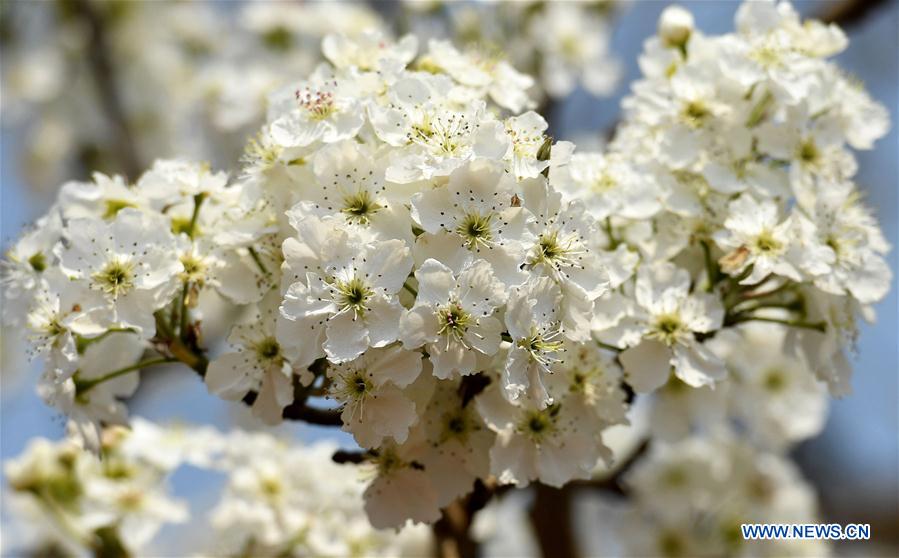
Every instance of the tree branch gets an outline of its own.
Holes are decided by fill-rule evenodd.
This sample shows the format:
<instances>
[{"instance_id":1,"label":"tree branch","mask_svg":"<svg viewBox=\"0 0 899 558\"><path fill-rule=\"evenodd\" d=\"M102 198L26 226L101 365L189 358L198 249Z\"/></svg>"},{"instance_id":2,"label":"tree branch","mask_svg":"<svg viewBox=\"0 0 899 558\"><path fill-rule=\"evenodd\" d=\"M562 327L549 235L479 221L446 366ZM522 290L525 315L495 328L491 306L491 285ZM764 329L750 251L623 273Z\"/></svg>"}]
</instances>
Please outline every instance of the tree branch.
<instances>
[{"instance_id":1,"label":"tree branch","mask_svg":"<svg viewBox=\"0 0 899 558\"><path fill-rule=\"evenodd\" d=\"M337 409L321 409L307 406L304 401L297 401L283 409L282 417L287 420L300 420L312 424L324 426L342 426L341 410Z\"/></svg>"},{"instance_id":2,"label":"tree branch","mask_svg":"<svg viewBox=\"0 0 899 558\"><path fill-rule=\"evenodd\" d=\"M860 23L871 11L888 4L885 0L845 0L840 2L832 2L824 3L827 7L819 17L820 20L825 23L833 23L845 27Z\"/></svg>"},{"instance_id":3,"label":"tree branch","mask_svg":"<svg viewBox=\"0 0 899 558\"><path fill-rule=\"evenodd\" d=\"M470 537L470 529L477 512L484 508L497 492L501 488L492 483L486 484L479 479L475 481L473 492L468 495L453 502L442 511L442 516L433 526L436 554L441 558L476 558L479 554L479 543Z\"/></svg>"},{"instance_id":4,"label":"tree branch","mask_svg":"<svg viewBox=\"0 0 899 558\"><path fill-rule=\"evenodd\" d=\"M529 514L543 558L574 558L579 556L576 538L573 530L572 513L572 497L575 487L567 485L560 489L538 483L534 485L535 498Z\"/></svg>"},{"instance_id":5,"label":"tree branch","mask_svg":"<svg viewBox=\"0 0 899 558\"><path fill-rule=\"evenodd\" d=\"M72 0L75 11L88 24L91 34L87 57L87 62L99 96L100 109L105 113L112 129L114 145L117 151L122 172L130 179L136 179L142 167L119 92L116 83L115 70L110 58L107 31L102 17L89 0Z\"/></svg>"}]
</instances>

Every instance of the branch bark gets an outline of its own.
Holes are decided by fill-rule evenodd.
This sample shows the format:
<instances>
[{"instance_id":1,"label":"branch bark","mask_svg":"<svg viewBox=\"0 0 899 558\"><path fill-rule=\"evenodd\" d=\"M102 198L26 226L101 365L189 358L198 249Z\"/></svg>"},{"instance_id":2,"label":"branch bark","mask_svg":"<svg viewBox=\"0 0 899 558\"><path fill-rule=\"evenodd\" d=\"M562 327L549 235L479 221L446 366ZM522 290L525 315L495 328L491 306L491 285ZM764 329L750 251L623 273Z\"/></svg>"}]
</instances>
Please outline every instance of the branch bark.
<instances>
[{"instance_id":1,"label":"branch bark","mask_svg":"<svg viewBox=\"0 0 899 558\"><path fill-rule=\"evenodd\" d=\"M72 3L78 15L85 21L91 33L87 62L98 93L100 108L106 116L111 128L112 138L121 166L121 171L130 179L136 179L142 168L124 107L116 81L115 69L111 60L106 26L101 15L89 0L73 0Z\"/></svg>"},{"instance_id":2,"label":"branch bark","mask_svg":"<svg viewBox=\"0 0 899 558\"><path fill-rule=\"evenodd\" d=\"M824 4L827 6L819 18L823 23L834 23L844 27L850 26L860 22L872 11L888 4L885 0L846 0L839 2L829 2Z\"/></svg>"},{"instance_id":3,"label":"branch bark","mask_svg":"<svg viewBox=\"0 0 899 558\"><path fill-rule=\"evenodd\" d=\"M579 554L572 521L572 497L575 487L568 485L560 489L537 483L534 488L535 498L529 515L540 547L541 553L544 558L576 558Z\"/></svg>"},{"instance_id":4,"label":"branch bark","mask_svg":"<svg viewBox=\"0 0 899 558\"><path fill-rule=\"evenodd\" d=\"M300 420L312 424L323 426L342 426L341 411L338 409L321 409L307 406L305 401L297 401L283 409L282 417L287 420Z\"/></svg>"},{"instance_id":5,"label":"branch bark","mask_svg":"<svg viewBox=\"0 0 899 558\"><path fill-rule=\"evenodd\" d=\"M433 526L436 555L442 558L477 558L480 554L480 544L471 537L470 530L477 512L484 508L501 487L497 487L494 483L486 484L479 479L475 481L474 490L468 495L453 502L442 511L442 517Z\"/></svg>"}]
</instances>

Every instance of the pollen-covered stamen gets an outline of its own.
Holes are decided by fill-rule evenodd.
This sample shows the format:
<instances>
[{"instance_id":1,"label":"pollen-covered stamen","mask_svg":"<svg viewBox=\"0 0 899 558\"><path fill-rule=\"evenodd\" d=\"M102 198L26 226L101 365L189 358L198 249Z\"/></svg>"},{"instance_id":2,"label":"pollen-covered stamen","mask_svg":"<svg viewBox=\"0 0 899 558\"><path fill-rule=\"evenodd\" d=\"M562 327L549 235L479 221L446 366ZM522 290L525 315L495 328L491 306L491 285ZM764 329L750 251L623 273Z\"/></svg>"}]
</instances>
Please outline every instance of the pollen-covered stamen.
<instances>
[{"instance_id":1,"label":"pollen-covered stamen","mask_svg":"<svg viewBox=\"0 0 899 558\"><path fill-rule=\"evenodd\" d=\"M374 394L375 386L371 374L364 368L351 363L342 363L333 366L332 371L328 374L332 381L328 390L328 396L334 399L348 408L350 412L350 418L361 420L365 401Z\"/></svg>"},{"instance_id":2,"label":"pollen-covered stamen","mask_svg":"<svg viewBox=\"0 0 899 558\"><path fill-rule=\"evenodd\" d=\"M451 301L447 306L438 310L438 322L440 326L438 334L452 337L459 341L461 341L468 328L475 322L469 312L464 310L459 302L455 301Z\"/></svg>"},{"instance_id":3,"label":"pollen-covered stamen","mask_svg":"<svg viewBox=\"0 0 899 558\"><path fill-rule=\"evenodd\" d=\"M353 276L350 280L346 281L338 280L329 285L331 289L335 303L339 306L339 313L348 311L352 311L356 317L364 316L367 306L368 300L374 295L374 291L366 285L364 281L357 276Z\"/></svg>"},{"instance_id":4,"label":"pollen-covered stamen","mask_svg":"<svg viewBox=\"0 0 899 558\"><path fill-rule=\"evenodd\" d=\"M433 152L443 155L454 155L464 143L464 139L470 135L472 126L463 115L455 113L432 115L425 114L418 123L412 125L411 129L407 136L408 141L422 146Z\"/></svg>"},{"instance_id":5,"label":"pollen-covered stamen","mask_svg":"<svg viewBox=\"0 0 899 558\"><path fill-rule=\"evenodd\" d=\"M534 130L516 130L507 124L506 131L512 142L513 150L514 154L523 158L529 157L536 158L538 152L546 139L546 136L541 132Z\"/></svg>"},{"instance_id":6,"label":"pollen-covered stamen","mask_svg":"<svg viewBox=\"0 0 899 558\"><path fill-rule=\"evenodd\" d=\"M283 493L285 488L281 479L270 474L267 474L258 479L260 492L268 499L273 500L280 498Z\"/></svg>"},{"instance_id":7,"label":"pollen-covered stamen","mask_svg":"<svg viewBox=\"0 0 899 558\"><path fill-rule=\"evenodd\" d=\"M479 425L472 417L469 411L463 407L450 412L445 413L442 417L442 431L440 437L440 444L452 439L459 439L464 445L471 433L480 429Z\"/></svg>"},{"instance_id":8,"label":"pollen-covered stamen","mask_svg":"<svg viewBox=\"0 0 899 558\"><path fill-rule=\"evenodd\" d=\"M528 266L545 265L557 272L563 267L581 267L578 256L586 252L577 246L577 234L572 234L562 238L558 230L552 230L541 233L529 259Z\"/></svg>"},{"instance_id":9,"label":"pollen-covered stamen","mask_svg":"<svg viewBox=\"0 0 899 558\"><path fill-rule=\"evenodd\" d=\"M764 231L756 237L754 246L755 252L770 253L779 252L783 247L783 243L778 240L768 231Z\"/></svg>"},{"instance_id":10,"label":"pollen-covered stamen","mask_svg":"<svg viewBox=\"0 0 899 558\"><path fill-rule=\"evenodd\" d=\"M252 167L257 167L263 170L271 168L276 164L283 151L283 147L273 143L270 139L260 133L255 138L251 138L248 142L241 157L241 161L245 166Z\"/></svg>"},{"instance_id":11,"label":"pollen-covered stamen","mask_svg":"<svg viewBox=\"0 0 899 558\"><path fill-rule=\"evenodd\" d=\"M463 237L466 246L470 249L474 249L480 246L487 247L491 245L493 237L492 226L492 222L494 215L492 212L482 215L476 212L472 212L466 214L461 220L456 228L456 232Z\"/></svg>"},{"instance_id":12,"label":"pollen-covered stamen","mask_svg":"<svg viewBox=\"0 0 899 558\"><path fill-rule=\"evenodd\" d=\"M712 114L711 112L704 102L697 100L693 100L684 105L681 115L685 122L690 126L696 128L702 127Z\"/></svg>"},{"instance_id":13,"label":"pollen-covered stamen","mask_svg":"<svg viewBox=\"0 0 899 558\"><path fill-rule=\"evenodd\" d=\"M368 190L359 190L358 192L345 196L343 200L343 206L340 211L350 220L362 224L368 224L373 215L383 208L374 198Z\"/></svg>"},{"instance_id":14,"label":"pollen-covered stamen","mask_svg":"<svg viewBox=\"0 0 899 558\"><path fill-rule=\"evenodd\" d=\"M547 436L551 435L557 428L557 420L559 413L561 407L557 404L553 404L542 410L530 410L523 415L517 426L518 432L528 437L535 442L538 442Z\"/></svg>"},{"instance_id":15,"label":"pollen-covered stamen","mask_svg":"<svg viewBox=\"0 0 899 558\"><path fill-rule=\"evenodd\" d=\"M785 372L777 368L773 368L766 371L764 375L762 384L766 390L773 393L780 392L786 388L788 384L788 378Z\"/></svg>"},{"instance_id":16,"label":"pollen-covered stamen","mask_svg":"<svg viewBox=\"0 0 899 558\"><path fill-rule=\"evenodd\" d=\"M595 192L600 194L605 193L613 189L618 185L618 181L613 176L607 172L602 172L590 185L591 189Z\"/></svg>"},{"instance_id":17,"label":"pollen-covered stamen","mask_svg":"<svg viewBox=\"0 0 899 558\"><path fill-rule=\"evenodd\" d=\"M591 367L585 367L576 369L571 375L571 380L569 386L569 391L573 393L577 393L581 395L588 401L593 401L600 396L599 390L597 386L602 380L605 373L603 367L597 364Z\"/></svg>"},{"instance_id":18,"label":"pollen-covered stamen","mask_svg":"<svg viewBox=\"0 0 899 558\"><path fill-rule=\"evenodd\" d=\"M649 331L648 337L655 339L664 343L669 346L671 346L677 343L690 333L688 329L679 316L672 314L665 314L657 317L650 332Z\"/></svg>"},{"instance_id":19,"label":"pollen-covered stamen","mask_svg":"<svg viewBox=\"0 0 899 558\"><path fill-rule=\"evenodd\" d=\"M40 351L44 347L56 343L58 339L66 333L68 329L62 322L63 317L48 301L41 301L37 303L37 307L29 317L28 324L31 331L29 338L33 344L36 351ZM34 356L34 352L29 350L30 356Z\"/></svg>"},{"instance_id":20,"label":"pollen-covered stamen","mask_svg":"<svg viewBox=\"0 0 899 558\"><path fill-rule=\"evenodd\" d=\"M378 450L375 461L378 472L382 475L384 475L401 468L408 466L409 464L401 458L393 447L383 447Z\"/></svg>"},{"instance_id":21,"label":"pollen-covered stamen","mask_svg":"<svg viewBox=\"0 0 899 558\"><path fill-rule=\"evenodd\" d=\"M281 355L281 347L277 340L273 337L267 337L254 343L252 347L259 361L263 363L272 363L279 364L283 359Z\"/></svg>"},{"instance_id":22,"label":"pollen-covered stamen","mask_svg":"<svg viewBox=\"0 0 899 558\"><path fill-rule=\"evenodd\" d=\"M812 138L810 138L801 142L796 151L797 158L805 165L815 165L820 160L821 152Z\"/></svg>"},{"instance_id":23,"label":"pollen-covered stamen","mask_svg":"<svg viewBox=\"0 0 899 558\"><path fill-rule=\"evenodd\" d=\"M549 370L552 365L561 361L559 354L564 352L564 342L560 339L561 333L560 324L552 324L543 330L538 329L536 326L532 326L529 337L518 340L517 346L524 349L529 352L531 359L536 362L542 367Z\"/></svg>"},{"instance_id":24,"label":"pollen-covered stamen","mask_svg":"<svg viewBox=\"0 0 899 558\"><path fill-rule=\"evenodd\" d=\"M133 288L135 276L134 270L135 264L130 261L119 259L112 259L101 270L92 275L92 287L93 287L115 298L121 294L125 294Z\"/></svg>"},{"instance_id":25,"label":"pollen-covered stamen","mask_svg":"<svg viewBox=\"0 0 899 558\"><path fill-rule=\"evenodd\" d=\"M315 91L308 89L296 90L296 98L301 108L306 110L312 120L323 120L334 114L337 110L334 98L333 93L325 91Z\"/></svg>"},{"instance_id":26,"label":"pollen-covered stamen","mask_svg":"<svg viewBox=\"0 0 899 558\"><path fill-rule=\"evenodd\" d=\"M202 258L193 254L188 253L181 256L180 260L184 269L180 276L183 282L192 282L202 287L205 282L207 266Z\"/></svg>"}]
</instances>

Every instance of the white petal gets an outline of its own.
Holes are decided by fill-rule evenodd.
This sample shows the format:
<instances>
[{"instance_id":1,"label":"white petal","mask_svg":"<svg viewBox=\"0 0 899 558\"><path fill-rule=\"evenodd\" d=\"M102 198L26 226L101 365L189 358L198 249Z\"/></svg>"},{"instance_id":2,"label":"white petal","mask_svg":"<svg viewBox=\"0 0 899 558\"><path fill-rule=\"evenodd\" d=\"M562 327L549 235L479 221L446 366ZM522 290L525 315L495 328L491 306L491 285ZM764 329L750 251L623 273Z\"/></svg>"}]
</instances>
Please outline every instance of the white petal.
<instances>
[{"instance_id":1,"label":"white petal","mask_svg":"<svg viewBox=\"0 0 899 558\"><path fill-rule=\"evenodd\" d=\"M722 360L700 343L692 343L687 346L677 345L674 349L675 363L675 372L678 377L687 384L694 387L700 387L711 384L726 377L726 369Z\"/></svg>"},{"instance_id":2,"label":"white petal","mask_svg":"<svg viewBox=\"0 0 899 558\"><path fill-rule=\"evenodd\" d=\"M208 367L204 379L210 392L227 400L237 400L243 397L249 391L255 387L255 375L257 371L248 353L228 353L212 361Z\"/></svg>"},{"instance_id":3,"label":"white petal","mask_svg":"<svg viewBox=\"0 0 899 558\"><path fill-rule=\"evenodd\" d=\"M365 509L372 526L377 529L400 528L410 519L414 522L432 523L441 517L437 501L437 495L424 472L409 468L404 468L376 478L364 493Z\"/></svg>"},{"instance_id":4,"label":"white petal","mask_svg":"<svg viewBox=\"0 0 899 558\"><path fill-rule=\"evenodd\" d=\"M664 344L658 341L644 339L641 343L622 352L619 357L625 369L627 381L637 392L648 393L662 386L668 379L670 374L672 355L671 350Z\"/></svg>"},{"instance_id":5,"label":"white petal","mask_svg":"<svg viewBox=\"0 0 899 558\"><path fill-rule=\"evenodd\" d=\"M337 363L352 360L362 354L369 345L369 332L363 320L354 316L353 312L344 312L328 320L326 327L326 339L323 347L330 361Z\"/></svg>"}]
</instances>

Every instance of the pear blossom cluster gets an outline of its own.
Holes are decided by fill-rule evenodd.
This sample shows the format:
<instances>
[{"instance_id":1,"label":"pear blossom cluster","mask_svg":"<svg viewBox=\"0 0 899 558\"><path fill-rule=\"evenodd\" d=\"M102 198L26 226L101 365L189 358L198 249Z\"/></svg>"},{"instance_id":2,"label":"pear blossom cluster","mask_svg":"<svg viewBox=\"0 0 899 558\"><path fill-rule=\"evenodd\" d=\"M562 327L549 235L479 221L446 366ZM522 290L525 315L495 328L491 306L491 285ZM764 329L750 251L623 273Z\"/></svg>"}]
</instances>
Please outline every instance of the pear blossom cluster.
<instances>
[{"instance_id":1,"label":"pear blossom cluster","mask_svg":"<svg viewBox=\"0 0 899 558\"><path fill-rule=\"evenodd\" d=\"M235 430L225 435L210 427L182 426L163 427L137 417L129 429L114 426L104 430L101 456L82 451L68 439L56 442L35 438L20 456L5 463L5 474L10 489L9 516L16 529L16 540L4 541L4 554L30 551L44 555L55 552L67 555L155 555L172 553L159 531L163 525L210 524L216 535L198 541L204 554L220 556L386 556L427 553L428 533L417 527L400 531L377 531L370 526L362 508L361 487L355 470L335 464L330 459L337 447L324 443L308 446L291 445L269 434ZM192 467L227 479L218 501L203 517L192 517L186 503L173 497L169 478L183 467ZM290 475L288 471L305 470L304 476Z\"/></svg>"},{"instance_id":2,"label":"pear blossom cluster","mask_svg":"<svg viewBox=\"0 0 899 558\"><path fill-rule=\"evenodd\" d=\"M825 556L830 554L829 542L821 540L778 539L766 540L744 540L740 525L759 523L817 523L821 521L814 492L793 463L776 453L759 452L756 448L727 436L685 438L675 444L659 444L626 475L626 482L632 495L621 511L619 537L627 555L652 556Z\"/></svg>"},{"instance_id":3,"label":"pear blossom cluster","mask_svg":"<svg viewBox=\"0 0 899 558\"><path fill-rule=\"evenodd\" d=\"M739 6L735 33L706 37L683 8L667 8L640 61L644 77L634 84L615 138L604 153L585 153L547 136L548 122L532 109L534 80L507 61L485 60L448 42L371 31L328 35L320 42L324 61L268 95L265 122L246 146L239 170L229 175L186 160L159 160L134 182L97 173L90 182L65 183L50 211L12 247L4 264L4 321L30 331L33 353L45 362L39 393L67 417L73 440L96 451L103 450L103 427L127 423L126 401L138 388L139 375L165 365L191 369L214 396L243 405L265 426L292 420L342 427L359 446L349 460L369 473L364 487L292 473L317 469L331 449L292 451L262 436L235 437L226 497L212 515L227 551L269 555L378 553L381 545L352 509L315 507L320 500L360 500L370 526L379 529L439 521L444 509L476 489L585 481L629 456L613 450L609 434L628 425L641 402L649 409L648 454L625 476L636 514L658 537L634 538L635 554L728 554L738 523L814 517L814 499L783 455L794 444L821 432L829 398L850 392L849 358L858 319L874 319L872 306L886 295L892 277L884 257L890 248L854 182L854 150L870 149L889 127L888 112L828 59L847 46L839 28L801 20L789 4L759 1ZM772 545L757 553L778 555L795 549ZM548 4L543 11L575 9L571 4ZM307 523L321 520L320 539ZM324 467L327 478L349 478Z\"/></svg>"},{"instance_id":4,"label":"pear blossom cluster","mask_svg":"<svg viewBox=\"0 0 899 558\"><path fill-rule=\"evenodd\" d=\"M214 555L291 556L383 556L430 555L431 542L429 530L423 526L410 526L401 530L373 529L363 509L364 469L338 465L331 460L338 446L324 442L307 446L290 444L269 434L234 431L225 436L227 446L216 466L227 475L226 485L219 501L210 513L210 523L216 535L216 546L208 550Z\"/></svg>"},{"instance_id":5,"label":"pear blossom cluster","mask_svg":"<svg viewBox=\"0 0 899 558\"><path fill-rule=\"evenodd\" d=\"M146 163L160 157L181 157L211 161L223 168L234 168L247 136L264 121L267 95L290 80L290 76L309 73L321 59L321 39L332 32L355 38L365 31L389 32L386 22L364 3L320 2L276 4L250 1L225 4L194 2L163 4L148 2L113 3L89 0L59 8L51 3L13 3L3 8L11 32L4 36L3 105L4 126L17 127L26 139L20 164L30 185L48 191L72 176L89 176L92 171L122 172L135 163ZM104 53L97 53L95 24L102 28ZM110 94L115 96L119 114L112 114ZM134 161L123 150L129 143Z\"/></svg>"},{"instance_id":6,"label":"pear blossom cluster","mask_svg":"<svg viewBox=\"0 0 899 558\"><path fill-rule=\"evenodd\" d=\"M4 554L32 550L41 555L83 555L90 551L101 556L101 549L120 554L145 548L164 524L184 523L189 517L187 503L173 497L167 483L169 472L179 464L160 457L155 448L150 456L146 449L136 454L129 439L144 436L147 425L136 422L133 433L119 427L104 432L101 458L89 452L84 452L69 440L54 442L41 438L33 440L20 456L4 464L10 515L16 523L16 540L4 541Z\"/></svg>"},{"instance_id":7,"label":"pear blossom cluster","mask_svg":"<svg viewBox=\"0 0 899 558\"><path fill-rule=\"evenodd\" d=\"M231 400L250 400L256 415L275 423L305 401L321 396L340 412L340 422L377 466L377 474L365 493L370 519L376 527L399 526L407 520L434 522L444 507L491 475L523 487L536 479L559 486L574 478L588 478L598 459L612 457L600 438L605 427L628 420L620 367L597 347L589 332L595 304L609 289L607 266L622 268L636 263L625 252L604 250L597 242L600 227L579 202L565 202L546 176L569 161L574 145L546 138L547 121L534 112L515 114L527 92L524 80L504 80L502 88L471 87L465 73L479 71L461 54L432 41L419 58L414 37L364 48L336 36L323 42L329 63L321 66L308 78L272 95L268 123L249 147L239 180L249 218L265 223L257 238L272 238L280 261L266 267L276 287L262 297L248 322L232 331L232 350L211 361L204 378L211 392ZM422 59L447 61L447 71L421 71Z\"/></svg>"},{"instance_id":8,"label":"pear blossom cluster","mask_svg":"<svg viewBox=\"0 0 899 558\"><path fill-rule=\"evenodd\" d=\"M449 40L468 52L468 58L480 71L467 71L471 85L489 80L491 73L495 80L509 80L501 62L507 57L511 64L529 74L537 92L537 97L555 99L564 98L579 86L597 97L611 94L619 83L622 72L621 63L610 50L612 27L617 12L626 9L626 3L612 0L591 0L580 2L543 2L529 0L518 2L496 3L468 2L403 2L403 11L413 33L420 37L437 37L441 40ZM443 67L443 53L436 52L425 63ZM442 49L445 53L456 49L446 43Z\"/></svg>"},{"instance_id":9,"label":"pear blossom cluster","mask_svg":"<svg viewBox=\"0 0 899 558\"><path fill-rule=\"evenodd\" d=\"M392 37L403 27L423 40L434 39L433 56L422 60L422 69L456 73L468 87L495 91L529 89L534 98L566 96L580 81L595 94L609 94L621 72L608 47L614 10L611 2L484 4L470 2L428 6L418 1L374 8L359 2L321 2L273 3L248 0L225 4L194 2L163 4L148 2L114 3L88 0L57 9L52 3L11 3L3 9L10 33L4 34L3 105L4 127L15 127L26 137L20 163L30 185L48 191L71 176L88 176L92 171L121 172L131 165L163 157L183 157L210 161L223 168L233 168L247 137L264 122L269 94L299 76L310 73L322 59L321 40L330 33L360 40L364 34ZM95 24L101 27L105 54L97 53ZM520 111L531 99L519 93L515 101ZM376 45L379 39L362 40L360 51ZM513 66L540 77L536 80L513 70ZM496 22L489 33L483 21Z\"/></svg>"},{"instance_id":10,"label":"pear blossom cluster","mask_svg":"<svg viewBox=\"0 0 899 558\"><path fill-rule=\"evenodd\" d=\"M127 410L122 400L133 394L139 385L138 370L148 364L175 362L184 351L183 344L173 345L173 339L196 339L202 311L197 308L201 294L219 297L234 306L255 300L255 292L266 289L267 280L258 270L253 256L242 244L242 235L231 214L239 209L239 190L227 187L228 175L210 170L207 165L178 161L159 161L132 185L119 176L95 174L92 181L64 183L51 210L9 250L3 264L3 321L26 331L33 355L46 363L38 388L42 398L69 417L69 428L86 447L99 448L102 425L126 423Z\"/></svg>"},{"instance_id":11,"label":"pear blossom cluster","mask_svg":"<svg viewBox=\"0 0 899 558\"><path fill-rule=\"evenodd\" d=\"M692 389L724 395L717 385L739 383L737 399L750 398L751 385L759 382L773 393L790 385L744 361L748 348L724 341L715 333L724 328L742 338L747 322L763 323L770 331L770 348L791 364L771 367L811 371L836 396L848 394L851 370L845 352L856 335L856 319L874 319L871 305L886 296L892 276L884 257L890 247L852 179L857 167L852 149L869 149L889 128L888 112L827 58L846 48L846 37L836 26L801 20L788 2L745 2L736 13L736 33L708 37L693 27L692 16L680 7L668 8L662 15L657 36L648 40L640 62L644 75L623 103L624 119L606 153L574 155L568 166L556 170L564 199L582 200L593 216L603 221L607 246L626 247L641 258L633 279L601 304L592 325L599 340L619 349L626 380L638 393L675 392L684 384ZM817 428L804 427L787 437L815 434L822 421L810 420ZM821 405L800 406L819 416ZM798 385L811 385L803 374Z\"/></svg>"}]
</instances>

